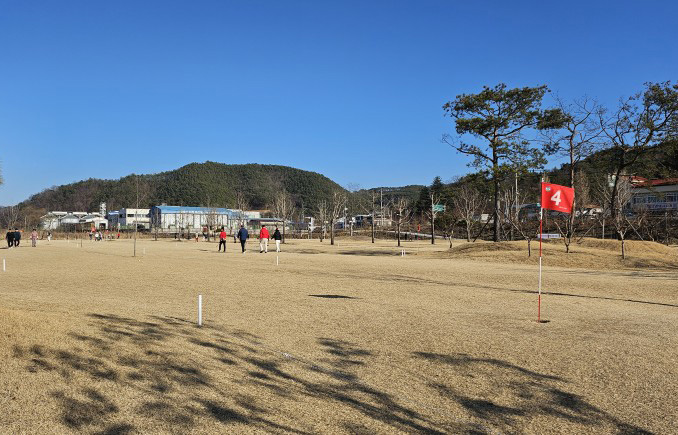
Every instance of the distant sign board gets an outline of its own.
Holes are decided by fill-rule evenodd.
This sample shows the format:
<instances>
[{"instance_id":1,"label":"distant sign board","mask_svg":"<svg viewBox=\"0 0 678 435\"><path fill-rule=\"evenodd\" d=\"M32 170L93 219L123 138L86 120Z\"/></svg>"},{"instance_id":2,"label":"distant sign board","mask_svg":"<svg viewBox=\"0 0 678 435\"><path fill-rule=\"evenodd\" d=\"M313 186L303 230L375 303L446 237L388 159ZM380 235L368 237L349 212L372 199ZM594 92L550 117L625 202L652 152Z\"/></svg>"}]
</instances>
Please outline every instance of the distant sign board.
<instances>
[{"instance_id":1,"label":"distant sign board","mask_svg":"<svg viewBox=\"0 0 678 435\"><path fill-rule=\"evenodd\" d=\"M433 211L436 212L443 212L446 210L446 206L442 204L437 204L433 205Z\"/></svg>"},{"instance_id":2,"label":"distant sign board","mask_svg":"<svg viewBox=\"0 0 678 435\"><path fill-rule=\"evenodd\" d=\"M561 235L559 234L549 233L542 233L541 236L542 239L557 239L561 238ZM539 239L539 234L537 236Z\"/></svg>"}]
</instances>

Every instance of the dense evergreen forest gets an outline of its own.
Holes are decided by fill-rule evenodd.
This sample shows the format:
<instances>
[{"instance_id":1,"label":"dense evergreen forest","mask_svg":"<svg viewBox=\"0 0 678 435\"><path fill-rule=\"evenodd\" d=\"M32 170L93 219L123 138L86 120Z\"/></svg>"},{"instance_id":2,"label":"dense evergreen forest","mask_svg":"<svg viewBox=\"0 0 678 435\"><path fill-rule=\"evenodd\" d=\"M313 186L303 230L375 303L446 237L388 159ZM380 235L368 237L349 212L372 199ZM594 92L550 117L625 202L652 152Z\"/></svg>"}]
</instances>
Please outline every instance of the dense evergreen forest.
<instances>
[{"instance_id":1,"label":"dense evergreen forest","mask_svg":"<svg viewBox=\"0 0 678 435\"><path fill-rule=\"evenodd\" d=\"M129 175L116 180L89 179L44 190L20 204L20 208L72 211L76 210L91 211L98 210L100 202L106 202L109 210L127 207L135 207L137 198L137 184L139 193L139 207L146 207L163 203L171 205L222 207L237 208L237 196L241 196L248 209L262 209L267 207L277 193L288 192L297 207L314 208L319 200L327 198L335 190L345 191L342 187L328 178L320 174L284 166L253 164L230 165L208 161L204 163L192 163L175 170L149 175Z\"/></svg>"}]
</instances>

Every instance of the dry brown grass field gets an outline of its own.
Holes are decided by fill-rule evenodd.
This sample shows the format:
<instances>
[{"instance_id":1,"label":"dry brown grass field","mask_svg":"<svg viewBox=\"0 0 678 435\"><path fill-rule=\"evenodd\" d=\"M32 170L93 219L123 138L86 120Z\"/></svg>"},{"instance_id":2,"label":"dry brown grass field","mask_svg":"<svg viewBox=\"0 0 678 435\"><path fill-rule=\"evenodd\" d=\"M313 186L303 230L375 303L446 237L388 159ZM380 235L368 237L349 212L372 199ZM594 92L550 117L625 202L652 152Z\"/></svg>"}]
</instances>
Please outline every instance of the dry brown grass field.
<instances>
[{"instance_id":1,"label":"dry brown grass field","mask_svg":"<svg viewBox=\"0 0 678 435\"><path fill-rule=\"evenodd\" d=\"M393 242L339 239L337 247L312 239L285 244L276 267L276 253L259 254L255 242L244 256L232 242L227 253L217 253L216 243L140 240L134 259L131 240L96 242L41 241L37 248L0 249L8 270L0 273L0 433L392 433L678 433L678 266L675 250L657 245L630 244L628 261L617 260L616 242L586 242L566 257L560 245L548 244L545 249L543 315L548 323L536 324L536 255L527 261L523 244L460 244L448 251L446 242L405 242L405 258ZM198 293L204 298L204 327L196 327Z\"/></svg>"}]
</instances>

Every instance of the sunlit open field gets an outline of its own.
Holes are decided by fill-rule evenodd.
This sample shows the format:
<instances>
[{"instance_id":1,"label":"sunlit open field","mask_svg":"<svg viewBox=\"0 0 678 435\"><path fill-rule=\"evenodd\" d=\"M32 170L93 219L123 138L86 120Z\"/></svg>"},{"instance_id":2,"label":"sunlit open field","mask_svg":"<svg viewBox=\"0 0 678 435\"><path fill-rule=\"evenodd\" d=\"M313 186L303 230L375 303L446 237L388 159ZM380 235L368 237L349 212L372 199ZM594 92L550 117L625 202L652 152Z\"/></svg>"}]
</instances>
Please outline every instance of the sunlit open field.
<instances>
[{"instance_id":1,"label":"sunlit open field","mask_svg":"<svg viewBox=\"0 0 678 435\"><path fill-rule=\"evenodd\" d=\"M92 242L41 241L37 248L0 249L7 270L0 273L0 433L241 433L246 432L323 433L598 433L678 433L678 269L634 269L556 268L545 259L543 311L547 323L536 324L537 270L534 264L513 264L447 255L447 243L406 242L404 258L393 241L338 240L337 247L316 240L290 241L276 259L276 253L260 254L254 242L245 254L232 242L224 255L213 242L138 241L135 259L131 240ZM196 327L198 293L203 295L204 327Z\"/></svg>"}]
</instances>

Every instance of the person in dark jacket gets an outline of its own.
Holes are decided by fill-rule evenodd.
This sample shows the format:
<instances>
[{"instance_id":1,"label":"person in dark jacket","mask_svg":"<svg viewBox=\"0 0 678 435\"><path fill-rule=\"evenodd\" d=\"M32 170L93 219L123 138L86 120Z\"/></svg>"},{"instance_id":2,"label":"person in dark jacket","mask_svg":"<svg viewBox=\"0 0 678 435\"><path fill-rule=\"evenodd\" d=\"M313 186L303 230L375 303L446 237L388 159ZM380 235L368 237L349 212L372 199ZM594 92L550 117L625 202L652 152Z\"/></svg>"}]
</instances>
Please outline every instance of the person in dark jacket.
<instances>
[{"instance_id":1,"label":"person in dark jacket","mask_svg":"<svg viewBox=\"0 0 678 435\"><path fill-rule=\"evenodd\" d=\"M245 246L247 239L249 236L247 229L242 224L241 227L238 233L238 240L239 238L241 244L242 252L243 254L245 251Z\"/></svg>"},{"instance_id":2,"label":"person in dark jacket","mask_svg":"<svg viewBox=\"0 0 678 435\"><path fill-rule=\"evenodd\" d=\"M275 240L276 248L276 252L281 252L280 248L280 244L282 239L282 236L277 226L276 225L273 235L273 239Z\"/></svg>"},{"instance_id":3,"label":"person in dark jacket","mask_svg":"<svg viewBox=\"0 0 678 435\"><path fill-rule=\"evenodd\" d=\"M8 247L9 248L10 248L14 246L14 230L13 232L11 228L7 231L6 235L6 239Z\"/></svg>"},{"instance_id":4,"label":"person in dark jacket","mask_svg":"<svg viewBox=\"0 0 678 435\"><path fill-rule=\"evenodd\" d=\"M19 247L20 242L21 238L21 233L18 228L15 228L14 237L14 245L15 247Z\"/></svg>"}]
</instances>

